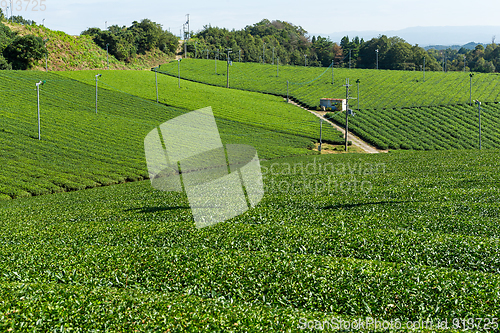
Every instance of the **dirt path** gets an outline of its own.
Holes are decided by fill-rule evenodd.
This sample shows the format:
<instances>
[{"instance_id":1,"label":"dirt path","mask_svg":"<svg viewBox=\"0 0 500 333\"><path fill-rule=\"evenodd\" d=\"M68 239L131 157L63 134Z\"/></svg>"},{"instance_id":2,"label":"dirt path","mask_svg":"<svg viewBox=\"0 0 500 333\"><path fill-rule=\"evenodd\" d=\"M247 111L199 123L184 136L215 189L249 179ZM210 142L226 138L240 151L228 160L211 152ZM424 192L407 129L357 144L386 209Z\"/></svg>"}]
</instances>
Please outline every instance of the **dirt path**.
<instances>
[{"instance_id":1,"label":"dirt path","mask_svg":"<svg viewBox=\"0 0 500 333\"><path fill-rule=\"evenodd\" d=\"M388 152L385 150L379 150L365 142L361 139L350 132L348 132L348 140L353 142L352 144L362 149L367 153L375 153ZM321 114L318 112L313 111L303 107L294 102L290 100L289 103L293 104L313 114L319 118L321 118L343 134L345 136L345 129L339 126L333 122L327 119ZM322 112L320 113L326 114L326 112Z\"/></svg>"}]
</instances>

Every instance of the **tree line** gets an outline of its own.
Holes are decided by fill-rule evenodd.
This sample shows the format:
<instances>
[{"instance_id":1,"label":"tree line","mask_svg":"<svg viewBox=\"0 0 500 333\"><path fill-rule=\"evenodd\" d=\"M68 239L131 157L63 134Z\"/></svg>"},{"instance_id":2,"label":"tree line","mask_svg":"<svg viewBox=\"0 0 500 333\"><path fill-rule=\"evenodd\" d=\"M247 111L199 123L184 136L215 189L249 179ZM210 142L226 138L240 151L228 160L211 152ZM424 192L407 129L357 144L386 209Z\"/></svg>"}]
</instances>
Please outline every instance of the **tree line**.
<instances>
[{"instance_id":1,"label":"tree line","mask_svg":"<svg viewBox=\"0 0 500 333\"><path fill-rule=\"evenodd\" d=\"M369 69L414 70L428 70L434 71L445 70L463 70L465 61L465 71L490 72L500 71L500 48L493 43L484 47L479 45L473 50L468 50L464 48L457 50L448 49L443 51L432 50L426 50L418 45L411 45L401 38L396 36L392 37L381 35L366 41L357 37L351 39L347 36L343 37L339 45L328 38L317 36L309 37L303 28L287 22L277 20L271 21L265 19L255 24L250 25L240 30L229 30L208 25L198 32L193 34L191 39L186 43L189 57L226 59L226 50L231 49L231 59L235 61L275 63L279 60L281 64L316 66L329 66L333 63L335 67L365 68Z\"/></svg>"},{"instance_id":2,"label":"tree line","mask_svg":"<svg viewBox=\"0 0 500 333\"><path fill-rule=\"evenodd\" d=\"M167 54L174 54L178 46L178 38L169 32L162 29L161 25L148 19L145 19L140 22L134 21L130 27L113 25L104 30L97 28L90 28L82 32L81 35L87 35L91 36L95 43L104 50L108 49L110 54L120 61L130 61L138 54L143 54L154 49L158 49ZM0 8L0 70L6 70L10 69L19 70L23 70L32 68L34 63L44 58L48 53L43 38L31 35L20 36L3 23L7 20ZM34 21L25 19L21 16L12 16L8 21L24 25L37 25Z\"/></svg>"},{"instance_id":3,"label":"tree line","mask_svg":"<svg viewBox=\"0 0 500 333\"><path fill-rule=\"evenodd\" d=\"M500 47L492 41L488 46L478 45L473 50L465 49L427 50L417 45L411 45L401 38L382 35L366 41L357 37L351 39L346 35L338 44L325 37L317 36L308 37L306 30L289 22L264 20L240 30L229 30L208 25L195 34L191 33L192 38L187 42L188 57L225 59L228 49L232 50L231 58L236 61L274 63L297 65L318 66L328 67L333 63L334 67L373 68L399 70L422 70L451 71L500 72ZM106 50L118 60L128 62L138 55L157 48L167 54L174 54L178 46L178 38L169 32L163 30L161 25L148 19L139 22L134 21L130 27L114 25L104 30L97 28L89 28L80 35L90 35L97 45ZM0 69L27 69L47 54L43 39L32 35L20 36L1 23L6 18L0 8ZM14 16L10 19L16 23L27 25L37 25L34 21L25 19L21 16Z\"/></svg>"},{"instance_id":4,"label":"tree line","mask_svg":"<svg viewBox=\"0 0 500 333\"><path fill-rule=\"evenodd\" d=\"M90 28L82 32L81 35L87 35L91 36L96 44L104 50L108 49L109 53L114 56L118 60L127 62L134 58L137 54L143 54L154 49L158 49L167 54L173 54L176 50L178 46L178 38L169 32L163 30L161 25L148 19L145 19L140 22L134 21L130 27L113 25L104 30L97 28Z\"/></svg>"}]
</instances>

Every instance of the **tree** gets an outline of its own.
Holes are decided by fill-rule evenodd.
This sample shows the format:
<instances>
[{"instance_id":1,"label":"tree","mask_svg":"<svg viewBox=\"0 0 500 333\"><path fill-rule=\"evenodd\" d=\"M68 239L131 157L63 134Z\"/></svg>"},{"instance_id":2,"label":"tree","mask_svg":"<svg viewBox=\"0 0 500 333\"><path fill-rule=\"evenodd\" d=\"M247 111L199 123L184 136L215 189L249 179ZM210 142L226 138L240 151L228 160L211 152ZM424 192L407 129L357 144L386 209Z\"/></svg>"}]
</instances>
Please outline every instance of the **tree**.
<instances>
[{"instance_id":1,"label":"tree","mask_svg":"<svg viewBox=\"0 0 500 333\"><path fill-rule=\"evenodd\" d=\"M171 32L163 31L161 25L144 18L141 22L134 21L130 27L114 25L103 31L98 28L90 28L82 32L81 35L87 35L91 36L95 43L103 49L106 49L107 43L110 54L114 56L121 61L128 61L135 57L138 52L143 54L156 48L160 49L163 53L174 53L178 45L178 40Z\"/></svg>"},{"instance_id":2,"label":"tree","mask_svg":"<svg viewBox=\"0 0 500 333\"><path fill-rule=\"evenodd\" d=\"M10 44L15 36L15 33L11 31L8 27L1 23L0 24L0 54L4 51L6 47Z\"/></svg>"},{"instance_id":3,"label":"tree","mask_svg":"<svg viewBox=\"0 0 500 333\"><path fill-rule=\"evenodd\" d=\"M26 19L25 19L21 16L13 16L9 19L14 23L15 23L23 25L36 25L36 22L32 20Z\"/></svg>"},{"instance_id":4,"label":"tree","mask_svg":"<svg viewBox=\"0 0 500 333\"><path fill-rule=\"evenodd\" d=\"M1 55L0 56L0 70L10 70L12 69L12 65L8 63L6 59Z\"/></svg>"},{"instance_id":5,"label":"tree","mask_svg":"<svg viewBox=\"0 0 500 333\"><path fill-rule=\"evenodd\" d=\"M389 69L397 69L401 70L403 69L407 69L408 65L408 61L412 53L411 45L403 41L398 41L391 46L386 55L385 59L385 63L388 65Z\"/></svg>"},{"instance_id":6,"label":"tree","mask_svg":"<svg viewBox=\"0 0 500 333\"><path fill-rule=\"evenodd\" d=\"M37 37L33 35L27 35L25 36L18 36L13 41L3 52L3 56L12 64L12 68L18 70L22 70L31 68L34 62L43 59L47 53L47 50L41 37Z\"/></svg>"},{"instance_id":7,"label":"tree","mask_svg":"<svg viewBox=\"0 0 500 333\"><path fill-rule=\"evenodd\" d=\"M378 47L378 42L379 42L378 38L373 38L366 42L360 47L359 51L359 55L358 68L376 68L377 64L377 54L376 54ZM381 54L378 55L381 56Z\"/></svg>"}]
</instances>

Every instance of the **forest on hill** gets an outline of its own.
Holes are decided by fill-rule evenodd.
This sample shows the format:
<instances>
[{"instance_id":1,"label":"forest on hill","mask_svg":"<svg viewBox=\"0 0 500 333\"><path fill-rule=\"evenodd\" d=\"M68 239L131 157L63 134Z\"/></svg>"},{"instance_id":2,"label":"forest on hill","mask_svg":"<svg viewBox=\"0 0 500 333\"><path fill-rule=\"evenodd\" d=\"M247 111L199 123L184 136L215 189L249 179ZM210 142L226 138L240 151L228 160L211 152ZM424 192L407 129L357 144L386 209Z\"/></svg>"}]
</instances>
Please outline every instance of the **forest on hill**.
<instances>
[{"instance_id":1,"label":"forest on hill","mask_svg":"<svg viewBox=\"0 0 500 333\"><path fill-rule=\"evenodd\" d=\"M90 28L82 32L80 36L70 36L62 32L52 31L34 21L18 16L12 16L7 20L0 8L0 69L9 69L20 70L36 68L39 63L49 57L52 63L57 63L60 57L64 57L71 66L62 69L81 69L82 65L87 68L83 63L87 63L92 68L97 68L103 65L96 63L96 57L102 58L100 50L109 51L110 61L114 66L133 66L141 56L153 57L159 61L166 61L165 57L173 56L178 46L178 38L169 32L162 29L161 25L148 19L144 19L139 22L134 21L130 27L113 25L104 30L97 28ZM78 54L86 54L88 57L74 57ZM106 65L106 52L104 52L104 66ZM67 49L65 53L62 49ZM47 48L50 44L51 48Z\"/></svg>"},{"instance_id":2,"label":"forest on hill","mask_svg":"<svg viewBox=\"0 0 500 333\"><path fill-rule=\"evenodd\" d=\"M81 35L87 35L91 36L96 44L104 50L108 49L110 54L120 61L128 61L133 58L138 54L143 54L156 48L167 54L173 54L176 50L178 46L178 38L169 32L163 30L161 25L148 19L144 19L140 22L134 21L130 27L113 25L104 30L97 28L90 28L82 32Z\"/></svg>"},{"instance_id":3,"label":"forest on hill","mask_svg":"<svg viewBox=\"0 0 500 333\"><path fill-rule=\"evenodd\" d=\"M282 64L317 66L330 66L333 62L335 67L354 68L377 68L399 70L423 70L425 57L425 69L436 71L442 70L451 71L464 70L464 60L466 71L487 72L495 72L500 71L500 47L493 42L485 47L478 45L473 51L463 48L459 50L426 50L418 45L411 45L401 38L396 36L390 37L382 35L366 41L357 37L351 38L345 36L338 44L325 37L308 35L305 29L288 22L276 20L272 21L266 19L240 30L230 30L223 28L208 26L196 33L191 33L192 38L187 42L188 57L225 59L226 50L231 49L234 54L230 57L235 61L274 63L278 61Z\"/></svg>"},{"instance_id":4,"label":"forest on hill","mask_svg":"<svg viewBox=\"0 0 500 333\"><path fill-rule=\"evenodd\" d=\"M305 29L288 22L276 20L272 21L266 19L240 30L229 30L225 28L206 26L200 31L187 34L187 57L226 59L228 49L232 50L231 60L249 62L275 63L316 67L320 66L327 67L332 65L336 67L373 69L451 71L500 72L500 47L494 41L486 46L478 45L472 50L463 47L459 49L450 48L442 50L432 49L426 50L418 45L412 45L399 37L378 36L366 41L363 38L344 36L338 44L323 36L309 36ZM130 63L139 55L155 51L163 55L173 55L178 48L178 37L163 29L161 25L148 19L144 19L139 22L135 20L129 27L113 25L104 30L97 28L90 28L82 32L80 36L89 36L95 44L121 62ZM0 69L28 69L46 56L47 51L44 39L39 36L27 35L21 36L2 23L6 19L0 10ZM12 16L10 22L30 26L36 26L36 22L17 16Z\"/></svg>"}]
</instances>

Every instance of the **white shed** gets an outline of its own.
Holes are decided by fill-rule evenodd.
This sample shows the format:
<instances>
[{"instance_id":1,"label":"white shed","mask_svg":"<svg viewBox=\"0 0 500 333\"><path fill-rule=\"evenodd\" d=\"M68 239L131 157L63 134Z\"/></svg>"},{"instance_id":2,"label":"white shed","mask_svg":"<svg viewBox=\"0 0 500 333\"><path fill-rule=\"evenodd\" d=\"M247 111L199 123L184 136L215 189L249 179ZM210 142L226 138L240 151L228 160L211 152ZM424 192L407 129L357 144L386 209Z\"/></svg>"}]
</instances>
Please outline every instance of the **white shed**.
<instances>
[{"instance_id":1,"label":"white shed","mask_svg":"<svg viewBox=\"0 0 500 333\"><path fill-rule=\"evenodd\" d=\"M346 99L325 98L324 98L320 99L320 105L321 107L330 108L335 111L345 111L347 106Z\"/></svg>"}]
</instances>

